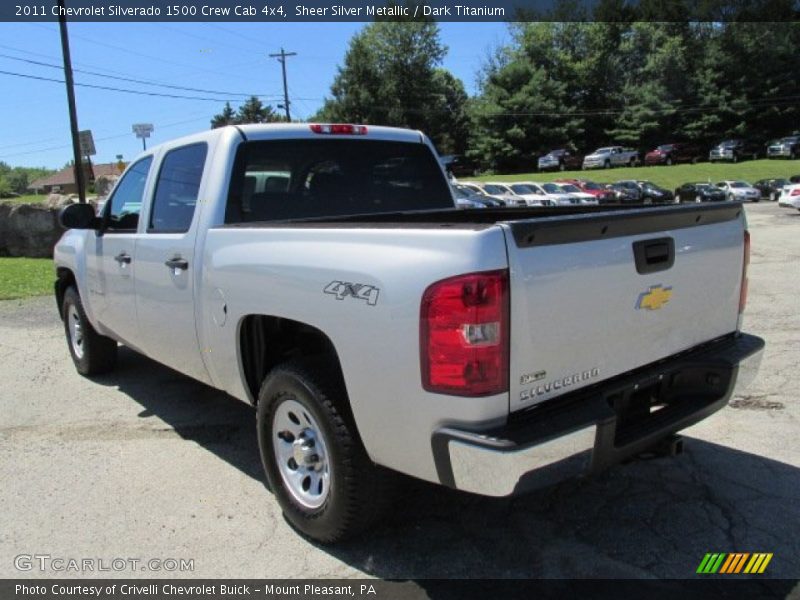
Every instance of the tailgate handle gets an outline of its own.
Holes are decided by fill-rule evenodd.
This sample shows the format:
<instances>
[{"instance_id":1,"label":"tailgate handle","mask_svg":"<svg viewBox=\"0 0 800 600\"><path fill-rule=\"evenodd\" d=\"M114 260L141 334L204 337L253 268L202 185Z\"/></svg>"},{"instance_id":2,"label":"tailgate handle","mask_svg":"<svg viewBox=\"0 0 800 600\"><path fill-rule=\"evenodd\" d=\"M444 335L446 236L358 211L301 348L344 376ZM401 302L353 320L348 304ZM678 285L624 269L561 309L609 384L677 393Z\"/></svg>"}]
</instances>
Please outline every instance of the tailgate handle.
<instances>
[{"instance_id":1,"label":"tailgate handle","mask_svg":"<svg viewBox=\"0 0 800 600\"><path fill-rule=\"evenodd\" d=\"M670 237L649 240L644 240L633 243L633 249L637 272L640 274L647 274L667 270L673 266L674 262L674 240Z\"/></svg>"}]
</instances>

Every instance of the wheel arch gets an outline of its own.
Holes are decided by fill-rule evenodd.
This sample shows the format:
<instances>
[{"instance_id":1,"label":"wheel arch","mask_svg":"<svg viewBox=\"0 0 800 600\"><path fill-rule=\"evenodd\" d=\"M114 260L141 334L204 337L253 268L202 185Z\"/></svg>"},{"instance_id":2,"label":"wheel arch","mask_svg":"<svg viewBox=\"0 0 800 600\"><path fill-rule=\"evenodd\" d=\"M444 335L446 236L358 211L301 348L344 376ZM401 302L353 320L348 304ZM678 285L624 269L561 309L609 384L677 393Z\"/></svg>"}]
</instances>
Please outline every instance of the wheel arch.
<instances>
[{"instance_id":1,"label":"wheel arch","mask_svg":"<svg viewBox=\"0 0 800 600\"><path fill-rule=\"evenodd\" d=\"M66 290L71 286L77 287L77 280L72 270L66 267L58 267L56 270L56 280L54 286L55 297L57 304L58 313L62 320L64 319L63 310L63 303Z\"/></svg>"},{"instance_id":2,"label":"wheel arch","mask_svg":"<svg viewBox=\"0 0 800 600\"><path fill-rule=\"evenodd\" d=\"M329 356L335 363L335 367L344 382L344 378L338 353L330 337L317 327L303 322L272 315L251 314L243 317L239 323L237 338L237 354L243 386L247 392L253 405L257 403L260 388L266 376L275 366L297 358L321 355Z\"/></svg>"}]
</instances>

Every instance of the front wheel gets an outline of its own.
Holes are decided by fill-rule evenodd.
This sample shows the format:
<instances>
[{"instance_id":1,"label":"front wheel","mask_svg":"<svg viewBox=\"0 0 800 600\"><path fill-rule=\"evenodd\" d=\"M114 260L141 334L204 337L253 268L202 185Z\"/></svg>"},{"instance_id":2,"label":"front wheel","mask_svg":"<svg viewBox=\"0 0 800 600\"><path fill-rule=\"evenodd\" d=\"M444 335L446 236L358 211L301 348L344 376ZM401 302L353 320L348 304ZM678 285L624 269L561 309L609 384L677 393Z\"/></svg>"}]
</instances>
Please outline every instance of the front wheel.
<instances>
[{"instance_id":1,"label":"front wheel","mask_svg":"<svg viewBox=\"0 0 800 600\"><path fill-rule=\"evenodd\" d=\"M668 156L666 160L666 165L668 166L672 166L673 162L672 157L670 156Z\"/></svg>"},{"instance_id":2,"label":"front wheel","mask_svg":"<svg viewBox=\"0 0 800 600\"><path fill-rule=\"evenodd\" d=\"M62 313L69 350L76 369L82 375L95 375L104 373L113 369L116 363L117 355L117 342L110 338L100 335L91 324L86 316L80 296L74 287L69 287L65 292L62 307Z\"/></svg>"},{"instance_id":3,"label":"front wheel","mask_svg":"<svg viewBox=\"0 0 800 600\"><path fill-rule=\"evenodd\" d=\"M325 356L290 362L277 367L266 377L259 394L257 409L257 430L261 458L269 485L290 524L304 535L324 543L334 543L360 532L380 516L390 495L388 488L389 474L370 461L363 447L348 407L344 384L333 359Z\"/></svg>"}]
</instances>

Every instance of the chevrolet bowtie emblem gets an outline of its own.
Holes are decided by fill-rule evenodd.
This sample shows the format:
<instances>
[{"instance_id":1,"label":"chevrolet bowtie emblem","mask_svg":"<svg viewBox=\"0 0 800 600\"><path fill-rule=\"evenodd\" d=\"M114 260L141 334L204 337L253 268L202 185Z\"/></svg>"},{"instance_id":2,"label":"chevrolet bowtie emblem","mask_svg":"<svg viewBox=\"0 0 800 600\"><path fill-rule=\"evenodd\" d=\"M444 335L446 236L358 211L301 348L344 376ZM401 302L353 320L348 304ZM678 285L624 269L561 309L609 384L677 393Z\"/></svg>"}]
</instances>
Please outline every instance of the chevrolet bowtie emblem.
<instances>
[{"instance_id":1,"label":"chevrolet bowtie emblem","mask_svg":"<svg viewBox=\"0 0 800 600\"><path fill-rule=\"evenodd\" d=\"M663 307L670 299L672 295L672 286L664 287L660 284L650 287L647 291L640 294L636 304L636 309L657 310Z\"/></svg>"}]
</instances>

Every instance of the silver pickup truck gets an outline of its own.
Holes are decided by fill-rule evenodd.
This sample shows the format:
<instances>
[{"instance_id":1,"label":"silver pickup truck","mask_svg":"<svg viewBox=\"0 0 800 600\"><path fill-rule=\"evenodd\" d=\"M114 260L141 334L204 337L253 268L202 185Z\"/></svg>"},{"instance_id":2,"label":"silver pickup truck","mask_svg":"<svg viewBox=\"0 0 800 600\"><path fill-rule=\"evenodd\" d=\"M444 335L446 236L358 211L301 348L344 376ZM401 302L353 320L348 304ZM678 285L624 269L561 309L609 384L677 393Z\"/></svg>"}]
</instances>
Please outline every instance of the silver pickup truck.
<instances>
[{"instance_id":1,"label":"silver pickup truck","mask_svg":"<svg viewBox=\"0 0 800 600\"><path fill-rule=\"evenodd\" d=\"M149 149L129 166L98 215L85 203L64 208L60 221L68 230L55 248L56 296L73 362L80 373L91 376L114 368L118 342L255 406L257 434L268 484L290 522L301 532L324 543L337 541L367 526L393 496L394 471L474 493L500 497L598 470L648 449L726 405L738 380L754 369L764 341L739 331L747 290L748 237L743 209L738 203L626 209L586 206L456 210L448 183L429 140L417 131L358 125L295 124L231 126L194 135Z\"/></svg>"},{"instance_id":2,"label":"silver pickup truck","mask_svg":"<svg viewBox=\"0 0 800 600\"><path fill-rule=\"evenodd\" d=\"M633 167L641 163L640 153L635 150L619 146L601 147L583 158L583 169L600 168L606 168L626 166Z\"/></svg>"}]
</instances>

